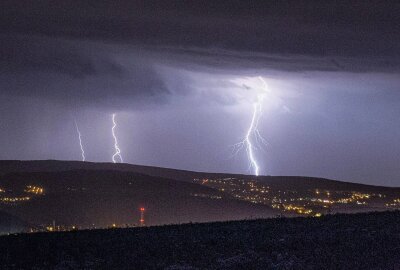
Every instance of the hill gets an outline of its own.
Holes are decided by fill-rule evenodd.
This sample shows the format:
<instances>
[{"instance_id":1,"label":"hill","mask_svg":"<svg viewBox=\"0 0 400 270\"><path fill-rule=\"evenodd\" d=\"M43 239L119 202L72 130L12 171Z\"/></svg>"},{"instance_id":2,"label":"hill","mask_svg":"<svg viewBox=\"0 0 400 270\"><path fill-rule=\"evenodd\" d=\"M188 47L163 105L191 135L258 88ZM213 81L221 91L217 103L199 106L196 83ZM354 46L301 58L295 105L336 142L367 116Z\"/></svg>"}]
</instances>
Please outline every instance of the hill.
<instances>
[{"instance_id":1,"label":"hill","mask_svg":"<svg viewBox=\"0 0 400 270\"><path fill-rule=\"evenodd\" d=\"M0 268L5 269L213 269L400 269L400 212L383 212L377 213L324 216L320 218L283 218L277 219L166 226L144 228L97 230L57 233L41 233L0 237Z\"/></svg>"},{"instance_id":2,"label":"hill","mask_svg":"<svg viewBox=\"0 0 400 270\"><path fill-rule=\"evenodd\" d=\"M23 219L31 223L40 225L44 227L52 225L54 221L62 227L76 227L83 228L119 226L137 225L140 217L139 207L146 207L145 217L147 225L243 219L254 217L267 217L276 216L279 212L265 205L254 205L248 202L238 200L231 196L214 189L196 184L123 171L91 170L73 170L62 172L32 172L3 174L0 178L0 186L4 192L0 195L0 209Z\"/></svg>"},{"instance_id":3,"label":"hill","mask_svg":"<svg viewBox=\"0 0 400 270\"><path fill-rule=\"evenodd\" d=\"M15 172L51 172L75 170L113 170L133 172L154 176L184 181L191 181L195 178L199 178L212 175L220 176L225 174L215 174L196 172L149 166L137 165L122 163L89 162L73 161L45 160L22 161L16 160L2 160L0 163L0 174L5 174Z\"/></svg>"},{"instance_id":4,"label":"hill","mask_svg":"<svg viewBox=\"0 0 400 270\"><path fill-rule=\"evenodd\" d=\"M193 221L211 221L220 216L236 219L251 216L259 216L259 211L251 212L247 208L252 206L257 209L267 205L269 217L271 208L275 209L274 214L280 213L286 215L307 215L316 216L328 213L383 211L390 209L400 209L400 188L386 187L359 184L312 177L282 176L258 176L218 173L195 172L165 168L127 164L102 163L48 160L38 161L10 161L0 161L0 175L4 176L0 179L6 179L6 175L25 172L25 177L29 178L28 173L61 173L68 171L84 170L99 173L105 170L123 173L133 173L140 174L144 177L169 179L180 182L179 186L184 185L183 182L197 185L192 187L196 189L200 186L207 187L208 192L189 192L193 198L197 196L196 200L208 201L210 205L218 205L222 201L216 202L215 198L229 198L229 203L251 203L252 205L246 204L246 209L235 214L214 214L211 219L203 219L192 217L195 212L191 211L186 218L182 217L173 220L174 222ZM171 204L172 209L177 209L176 213L171 210L165 212L172 215L186 212L182 209ZM171 218L164 217L162 222L158 221L154 224L171 223ZM155 183L149 190L158 190ZM118 196L114 195L113 200L119 202ZM128 218L124 218L122 222L127 222ZM207 193L214 189L212 195ZM160 197L160 200L171 201ZM92 198L100 195L92 194ZM204 212L203 218L208 215Z\"/></svg>"},{"instance_id":5,"label":"hill","mask_svg":"<svg viewBox=\"0 0 400 270\"><path fill-rule=\"evenodd\" d=\"M183 170L150 166L138 165L123 163L91 162L71 161L49 160L31 160L27 161L15 160L0 160L0 175L15 172L53 172L75 170L112 170L132 172L158 177L173 179L183 181L191 182L195 179L209 178L214 179L230 178L245 179L247 180L252 179L272 185L276 188L283 189L291 188L296 189L312 188L346 190L371 191L381 190L384 191L396 191L400 192L400 187L389 187L369 185L334 180L314 177L292 176L259 176L238 174L218 173L198 172Z\"/></svg>"}]
</instances>

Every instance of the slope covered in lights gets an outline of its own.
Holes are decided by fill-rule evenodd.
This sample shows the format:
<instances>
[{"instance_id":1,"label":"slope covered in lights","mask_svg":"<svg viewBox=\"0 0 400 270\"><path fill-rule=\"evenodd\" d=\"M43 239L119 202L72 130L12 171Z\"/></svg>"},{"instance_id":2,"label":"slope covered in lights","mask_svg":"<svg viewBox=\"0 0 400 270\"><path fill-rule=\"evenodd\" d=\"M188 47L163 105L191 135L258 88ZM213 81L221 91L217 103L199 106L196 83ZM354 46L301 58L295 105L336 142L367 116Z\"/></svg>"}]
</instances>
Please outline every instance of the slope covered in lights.
<instances>
[{"instance_id":1,"label":"slope covered in lights","mask_svg":"<svg viewBox=\"0 0 400 270\"><path fill-rule=\"evenodd\" d=\"M140 217L139 207L146 207L145 220L148 225L242 219L254 217L273 217L279 213L268 206L254 205L248 202L238 200L227 194L198 184L151 176L130 172L103 170L72 170L61 172L47 172L11 173L0 176L0 186L7 191L0 196L30 198L29 200L5 201L0 203L0 209L28 221L33 224L44 225L51 225L53 221L64 226L71 226L75 225L81 228L108 227L116 223L118 226L137 225ZM27 187L33 185L43 189L43 193L28 193Z\"/></svg>"}]
</instances>

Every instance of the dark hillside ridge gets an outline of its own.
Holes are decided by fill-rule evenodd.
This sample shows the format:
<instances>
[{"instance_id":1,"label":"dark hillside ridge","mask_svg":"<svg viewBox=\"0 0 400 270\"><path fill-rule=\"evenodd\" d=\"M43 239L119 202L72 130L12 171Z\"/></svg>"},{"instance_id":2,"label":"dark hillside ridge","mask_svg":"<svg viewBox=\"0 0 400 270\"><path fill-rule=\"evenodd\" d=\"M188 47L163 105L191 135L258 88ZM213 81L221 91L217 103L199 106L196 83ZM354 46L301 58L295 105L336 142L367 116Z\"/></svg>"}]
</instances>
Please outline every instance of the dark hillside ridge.
<instances>
[{"instance_id":1,"label":"dark hillside ridge","mask_svg":"<svg viewBox=\"0 0 400 270\"><path fill-rule=\"evenodd\" d=\"M284 218L276 219L181 225L126 229L95 230L60 233L41 233L0 237L0 269L171 269L400 269L400 211L375 213L323 216L319 218Z\"/></svg>"}]
</instances>

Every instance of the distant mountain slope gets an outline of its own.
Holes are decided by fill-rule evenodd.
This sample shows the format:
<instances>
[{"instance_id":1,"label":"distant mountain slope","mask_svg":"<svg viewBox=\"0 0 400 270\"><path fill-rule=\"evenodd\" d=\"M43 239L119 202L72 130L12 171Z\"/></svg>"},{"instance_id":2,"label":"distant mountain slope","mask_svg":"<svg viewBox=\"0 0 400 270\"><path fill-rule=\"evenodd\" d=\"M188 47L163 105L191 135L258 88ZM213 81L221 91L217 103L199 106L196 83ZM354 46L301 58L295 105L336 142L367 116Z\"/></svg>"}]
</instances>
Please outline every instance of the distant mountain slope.
<instances>
[{"instance_id":1,"label":"distant mountain slope","mask_svg":"<svg viewBox=\"0 0 400 270\"><path fill-rule=\"evenodd\" d=\"M233 177L243 179L254 179L272 186L278 189L313 189L318 188L322 189L343 190L372 191L377 192L377 190L384 192L393 191L400 192L400 188L385 187L353 183L313 177L293 176L263 176L255 177L250 175L219 173L196 172L166 168L139 165L127 164L102 163L73 161L44 160L30 161L4 160L0 162L0 175L12 172L40 172L63 171L79 169L92 170L114 170L134 172L153 176L191 182L196 178L220 178Z\"/></svg>"},{"instance_id":2,"label":"distant mountain slope","mask_svg":"<svg viewBox=\"0 0 400 270\"><path fill-rule=\"evenodd\" d=\"M13 172L41 172L64 171L80 169L89 170L113 170L126 171L146 174L152 176L168 178L177 180L190 181L194 178L210 175L225 175L223 174L213 174L196 172L149 166L136 165L124 163L118 163L116 164L112 163L92 162L70 161L46 160L25 161L11 160L2 160L0 163L0 174L5 174Z\"/></svg>"},{"instance_id":3,"label":"distant mountain slope","mask_svg":"<svg viewBox=\"0 0 400 270\"><path fill-rule=\"evenodd\" d=\"M276 216L279 212L285 215L319 215L328 213L378 211L400 209L400 188L384 187L344 182L320 178L289 176L258 176L218 173L195 172L139 165L69 161L43 160L45 161L0 161L0 174L2 181L9 181L12 174L14 178L23 173L24 184L29 185L27 180L34 175L37 182L46 185L47 194L44 200L35 200L14 209L14 213L18 216L48 224L54 218L57 222L83 224L87 227L90 222L102 226L111 223L135 223L139 218L137 209L141 203L155 208L147 213L149 224L160 224L196 221L210 221L247 218L257 216ZM137 179L147 179L136 188L124 190L126 185L112 179L119 179L123 174L125 179L131 179L135 174ZM62 184L62 189L70 188L75 192L53 194L57 187L50 182L42 182L50 176ZM97 180L100 184L103 180L107 183L115 183L115 186L102 185L102 190L93 192L99 188L93 185ZM89 190L77 191L75 186L85 188L89 182L91 186ZM123 189L105 194L104 190L118 188ZM34 212L39 208L47 209L46 213ZM104 171L109 171L105 174L110 176L102 180ZM162 194L157 196L158 189L166 191ZM67 182L74 183L74 187L67 186ZM166 182L177 188L166 187ZM108 210L100 215L102 209ZM82 176L84 171L88 176ZM68 181L61 180L67 177ZM59 211L60 206L64 211ZM13 184L19 183L13 180ZM67 211L68 215L63 215Z\"/></svg>"},{"instance_id":4,"label":"distant mountain slope","mask_svg":"<svg viewBox=\"0 0 400 270\"><path fill-rule=\"evenodd\" d=\"M355 183L346 182L321 178L312 177L292 176L262 176L256 179L266 184L273 188L278 189L284 190L286 189L299 191L304 190L314 189L329 190L340 190L347 191L354 190L362 192L380 192L384 193L391 192L400 192L400 188L396 187L390 187L378 186Z\"/></svg>"},{"instance_id":5,"label":"distant mountain slope","mask_svg":"<svg viewBox=\"0 0 400 270\"><path fill-rule=\"evenodd\" d=\"M93 226L106 227L114 223L119 225L139 223L139 207L146 207L146 224L151 225L190 222L199 222L276 216L278 212L266 206L261 206L238 200L217 190L196 184L123 171L91 170L73 170L61 172L32 172L3 174L0 178L0 186L7 192L1 196L20 198L28 195L31 200L6 204L0 204L0 208L5 210L32 223L43 225L51 224L54 219L57 224L72 226L89 227ZM43 194L35 194L26 190L33 186L44 189Z\"/></svg>"}]
</instances>

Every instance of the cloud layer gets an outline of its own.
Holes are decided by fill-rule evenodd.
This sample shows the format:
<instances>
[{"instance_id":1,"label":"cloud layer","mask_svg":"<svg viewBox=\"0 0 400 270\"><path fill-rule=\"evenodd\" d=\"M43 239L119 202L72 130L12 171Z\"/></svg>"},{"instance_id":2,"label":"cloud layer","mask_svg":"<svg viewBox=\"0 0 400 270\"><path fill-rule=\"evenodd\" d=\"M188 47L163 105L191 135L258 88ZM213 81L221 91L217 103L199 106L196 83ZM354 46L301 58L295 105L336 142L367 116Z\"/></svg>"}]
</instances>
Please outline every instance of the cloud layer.
<instances>
[{"instance_id":1,"label":"cloud layer","mask_svg":"<svg viewBox=\"0 0 400 270\"><path fill-rule=\"evenodd\" d=\"M241 140L251 118L252 89L233 83L247 77L264 76L273 95L265 99L264 114L259 130L271 142L265 152L257 151L263 173L320 176L378 184L399 185L400 172L398 168L399 156L400 74L400 3L393 1L351 1L336 3L329 1L178 1L101 1L4 0L0 2L0 110L2 117L0 133L1 151L0 158L39 159L80 159L80 150L77 142L74 118L78 123L86 146L88 161L109 161L113 150L110 113L118 112L118 136L126 162L198 170L248 173L245 154L228 161L229 146Z\"/></svg>"}]
</instances>

